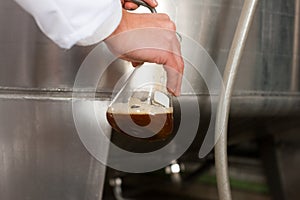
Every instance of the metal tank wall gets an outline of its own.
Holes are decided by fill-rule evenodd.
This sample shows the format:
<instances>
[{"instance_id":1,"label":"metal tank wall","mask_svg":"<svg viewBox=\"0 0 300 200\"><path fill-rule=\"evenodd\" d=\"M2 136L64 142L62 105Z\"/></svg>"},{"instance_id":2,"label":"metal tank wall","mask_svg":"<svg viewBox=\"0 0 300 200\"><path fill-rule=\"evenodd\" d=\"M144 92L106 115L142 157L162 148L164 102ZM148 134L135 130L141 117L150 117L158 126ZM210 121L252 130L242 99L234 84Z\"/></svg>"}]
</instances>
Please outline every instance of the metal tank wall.
<instances>
[{"instance_id":1,"label":"metal tank wall","mask_svg":"<svg viewBox=\"0 0 300 200\"><path fill-rule=\"evenodd\" d=\"M41 33L30 16L11 0L1 0L0 5L0 153L1 158L0 167L0 199L67 199L78 200L86 199L93 200L101 198L105 172L105 167L97 161L90 155L81 142L76 132L72 114L72 89L76 74L83 60L93 47L74 47L70 50L61 50ZM238 77L232 105L232 115L240 116L269 114L263 111L276 110L278 115L294 113L298 113L299 109L298 80L299 75L293 73L293 57L295 5L294 0L264 0L259 3L259 7L247 42ZM177 26L178 31L192 38L204 47L213 59L222 73L225 66L228 54L243 2L242 0L174 0L165 2L161 1L158 10L170 13ZM111 68L107 70L106 75L99 84L99 91L111 92L116 81L130 68L128 64L116 60ZM199 94L206 94L203 80L193 79L192 72L185 75ZM106 105L109 99L102 97L98 103ZM183 98L189 98L183 89Z\"/></svg>"}]
</instances>

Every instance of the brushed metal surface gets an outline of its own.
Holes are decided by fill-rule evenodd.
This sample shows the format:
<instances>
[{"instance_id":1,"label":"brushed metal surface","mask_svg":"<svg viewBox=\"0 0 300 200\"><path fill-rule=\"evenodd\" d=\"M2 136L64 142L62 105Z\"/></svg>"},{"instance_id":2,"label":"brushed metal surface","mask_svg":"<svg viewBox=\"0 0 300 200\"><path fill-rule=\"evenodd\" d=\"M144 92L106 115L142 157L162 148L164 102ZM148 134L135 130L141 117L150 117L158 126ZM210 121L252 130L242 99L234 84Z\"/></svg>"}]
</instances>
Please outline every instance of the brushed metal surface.
<instances>
[{"instance_id":1,"label":"brushed metal surface","mask_svg":"<svg viewBox=\"0 0 300 200\"><path fill-rule=\"evenodd\" d=\"M0 5L0 145L1 150L0 179L0 199L8 200L12 199L79 200L85 199L95 200L100 198L104 179L105 169L101 164L91 157L78 138L72 116L71 94L76 74L84 58L94 47L74 47L68 51L60 49L41 33L30 16L11 0L1 0ZM231 117L257 117L270 118L280 116L299 117L300 109L300 101L299 90L291 89L291 81L298 83L297 76L292 74L293 61L294 40L295 12L295 0L263 0L258 6L253 25L249 34L237 79L230 113ZM222 73L224 69L236 26L243 4L242 0L172 0L159 2L158 12L168 12L177 25L177 30L196 41L206 49ZM110 92L123 74L132 69L128 63L117 60L108 69L99 84L99 91ZM207 94L207 89L201 77L195 77L193 69L186 71L185 75L199 95L199 105L204 112L202 121L204 125L199 132L204 131L210 110L208 106L211 102ZM183 100L188 103L190 98L183 89ZM117 142L131 144L117 138ZM297 55L294 59L300 59Z\"/></svg>"},{"instance_id":2,"label":"brushed metal surface","mask_svg":"<svg viewBox=\"0 0 300 200\"><path fill-rule=\"evenodd\" d=\"M4 87L39 88L72 88L76 73L81 63L93 47L86 48L74 47L68 51L60 49L41 33L30 16L11 0L2 0L0 4L0 82L0 86ZM236 90L243 91L290 91L292 72L294 22L295 6L294 0L267 0L260 3L247 42L236 85ZM158 12L168 12L177 25L178 31L192 38L206 49L217 65L221 72L223 72L234 33L241 10L244 1L226 0L175 0L171 1L161 2ZM112 82L119 79L120 75L128 65L119 63L119 68L107 73L108 79L114 77L101 86L112 90ZM185 74L194 84L199 86L199 90L203 90L203 83L197 79L190 78L191 74Z\"/></svg>"},{"instance_id":3,"label":"brushed metal surface","mask_svg":"<svg viewBox=\"0 0 300 200\"><path fill-rule=\"evenodd\" d=\"M102 191L106 168L89 154L81 142L77 134L73 120L72 111L72 104L70 100L64 100L63 98L59 100L5 99L0 98L0 157L1 161L0 168L0 199L7 200L13 199L36 200L40 199L49 200L98 200L102 199ZM103 152L108 151L103 148Z\"/></svg>"}]
</instances>

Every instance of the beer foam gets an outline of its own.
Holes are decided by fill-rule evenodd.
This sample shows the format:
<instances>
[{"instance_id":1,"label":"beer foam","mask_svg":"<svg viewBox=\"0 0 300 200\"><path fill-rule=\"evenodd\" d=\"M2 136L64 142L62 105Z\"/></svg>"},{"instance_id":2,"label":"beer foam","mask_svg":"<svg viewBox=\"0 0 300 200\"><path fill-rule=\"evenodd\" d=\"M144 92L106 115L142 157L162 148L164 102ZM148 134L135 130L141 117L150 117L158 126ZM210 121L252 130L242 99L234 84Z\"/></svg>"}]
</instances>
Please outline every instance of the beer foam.
<instances>
[{"instance_id":1,"label":"beer foam","mask_svg":"<svg viewBox=\"0 0 300 200\"><path fill-rule=\"evenodd\" d=\"M143 102L139 99L135 98L131 98L129 102L127 103L116 103L109 107L108 112L112 113L125 114L160 114L173 113L173 109L172 107L168 107L168 108L158 105L147 103L148 102Z\"/></svg>"}]
</instances>

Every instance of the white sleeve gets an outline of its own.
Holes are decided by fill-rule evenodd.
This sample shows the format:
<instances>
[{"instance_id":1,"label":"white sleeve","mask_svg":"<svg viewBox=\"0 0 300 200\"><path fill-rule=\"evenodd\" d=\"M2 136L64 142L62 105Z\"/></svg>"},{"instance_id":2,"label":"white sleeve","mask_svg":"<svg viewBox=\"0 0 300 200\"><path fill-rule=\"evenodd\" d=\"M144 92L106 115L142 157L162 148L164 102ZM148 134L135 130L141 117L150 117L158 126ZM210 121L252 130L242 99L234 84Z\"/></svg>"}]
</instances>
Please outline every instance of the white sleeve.
<instances>
[{"instance_id":1,"label":"white sleeve","mask_svg":"<svg viewBox=\"0 0 300 200\"><path fill-rule=\"evenodd\" d=\"M19 4L34 17L40 29L52 40L61 47L66 49L70 48L77 43L81 45L90 45L101 41L111 34L117 27L120 22L122 15L122 8L120 0L14 0Z\"/></svg>"}]
</instances>

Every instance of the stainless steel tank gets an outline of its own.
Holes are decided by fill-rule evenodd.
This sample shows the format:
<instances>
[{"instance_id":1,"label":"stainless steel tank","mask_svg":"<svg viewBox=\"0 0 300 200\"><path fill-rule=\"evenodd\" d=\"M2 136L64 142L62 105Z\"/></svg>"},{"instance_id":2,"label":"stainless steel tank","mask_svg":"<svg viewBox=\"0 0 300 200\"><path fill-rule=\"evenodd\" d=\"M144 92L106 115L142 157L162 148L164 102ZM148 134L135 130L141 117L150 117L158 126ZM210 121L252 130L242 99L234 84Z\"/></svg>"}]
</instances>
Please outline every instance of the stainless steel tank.
<instances>
[{"instance_id":1,"label":"stainless steel tank","mask_svg":"<svg viewBox=\"0 0 300 200\"><path fill-rule=\"evenodd\" d=\"M92 200L101 198L105 172L105 167L91 156L80 141L75 128L72 115L72 90L76 74L83 60L93 47L74 47L70 50L61 50L41 33L30 16L19 7L15 2L8 0L1 0L0 5L0 144L1 151L0 174L0 199L68 199L77 200L87 199ZM299 55L294 55L295 49L299 48L299 35L294 35L295 19L295 0L265 0L260 2L245 49L233 97L231 113L232 117L263 116L298 116L300 112L299 79L299 65L295 60L299 62ZM234 33L241 10L244 1L230 0L175 0L171 1L159 1L160 5L158 12L167 11L176 23L178 31L192 38L206 49L222 73L224 69ZM103 78L99 85L99 103L104 105L108 104L107 92L111 92L118 79L128 70L129 66L120 61L116 61L106 72L107 79ZM201 106L205 107L207 103L207 93L205 85L201 79L193 79L193 73L185 74L197 92ZM189 95L184 89L182 97L188 103Z\"/></svg>"}]
</instances>

